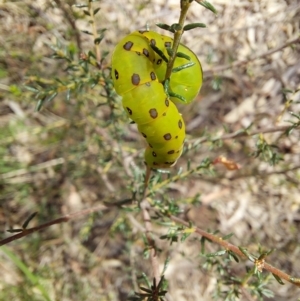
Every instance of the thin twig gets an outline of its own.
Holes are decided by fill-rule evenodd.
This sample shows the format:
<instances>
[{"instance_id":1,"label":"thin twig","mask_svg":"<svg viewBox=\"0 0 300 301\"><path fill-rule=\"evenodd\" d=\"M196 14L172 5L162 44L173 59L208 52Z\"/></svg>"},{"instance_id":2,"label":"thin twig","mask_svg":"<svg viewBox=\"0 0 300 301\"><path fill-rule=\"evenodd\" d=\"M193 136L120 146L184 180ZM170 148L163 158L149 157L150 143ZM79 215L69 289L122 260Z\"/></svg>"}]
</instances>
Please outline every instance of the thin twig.
<instances>
[{"instance_id":1,"label":"thin twig","mask_svg":"<svg viewBox=\"0 0 300 301\"><path fill-rule=\"evenodd\" d=\"M48 161L31 166L30 167L17 170L16 170L2 174L0 174L0 179L3 180L7 180L7 179L15 177L20 176L27 174L31 172L36 172L36 171L48 168L59 165L64 164L65 160L64 158L57 158Z\"/></svg>"},{"instance_id":2,"label":"thin twig","mask_svg":"<svg viewBox=\"0 0 300 301\"><path fill-rule=\"evenodd\" d=\"M61 0L54 0L58 7L63 11L64 15L71 26L73 31L74 32L79 55L80 57L80 53L82 52L81 40L80 37L80 33L78 29L77 28L75 21L73 17L72 11L65 6L65 3L62 3Z\"/></svg>"},{"instance_id":3,"label":"thin twig","mask_svg":"<svg viewBox=\"0 0 300 301\"><path fill-rule=\"evenodd\" d=\"M194 231L198 234L222 246L225 250L229 250L231 251L240 257L245 258L247 258L246 257L242 251L237 247L231 244L219 237L196 227L194 227ZM263 268L268 271L282 279L283 279L295 285L300 286L300 279L296 278L293 277L265 262ZM191 227L189 223L177 217L172 215L168 215L168 216L171 220L175 222L183 225L187 227Z\"/></svg>"},{"instance_id":4,"label":"thin twig","mask_svg":"<svg viewBox=\"0 0 300 301\"><path fill-rule=\"evenodd\" d=\"M91 213L107 209L107 206L103 205L99 205L99 206L70 214L64 216L36 227L25 229L22 232L7 238L0 241L0 246L2 246L20 238L24 237L30 234L41 230L49 227L53 225L63 223L75 218L84 216ZM146 198L141 203L142 212L146 228L146 234L148 241L149 245L151 248L150 253L153 270L154 277L158 280L160 279L159 274L159 268L156 254L155 243L152 237L151 238L152 228L151 219L148 211L150 207ZM233 252L240 257L245 258L244 253L240 251L240 249L224 240L222 238L207 232L199 228L194 227L194 232L220 245L225 249ZM298 286L300 286L300 279L291 276L280 270L265 262L263 268L276 275L280 278ZM167 215L171 220L179 224L181 224L187 227L191 227L189 223L177 217L172 215Z\"/></svg>"},{"instance_id":5,"label":"thin twig","mask_svg":"<svg viewBox=\"0 0 300 301\"><path fill-rule=\"evenodd\" d=\"M293 44L299 43L300 41L300 36L294 38L279 46L270 50L255 56L251 57L251 58L239 61L236 61L230 64L214 67L209 70L204 71L204 77L207 77L212 75L215 73L223 71L228 69L237 67L248 63L252 61L266 57L287 47Z\"/></svg>"},{"instance_id":6,"label":"thin twig","mask_svg":"<svg viewBox=\"0 0 300 301\"><path fill-rule=\"evenodd\" d=\"M99 45L95 43L95 39L96 40L98 36L96 24L95 19L94 11L92 6L92 2L90 0L89 3L89 11L91 19L92 29L94 39L94 43L96 55L96 59L98 67L99 68L101 68L101 54Z\"/></svg>"},{"instance_id":7,"label":"thin twig","mask_svg":"<svg viewBox=\"0 0 300 301\"><path fill-rule=\"evenodd\" d=\"M291 128L291 125L288 125L284 126L278 126L267 128L262 129L254 130L250 132L246 130L240 130L236 132L222 135L222 136L210 139L209 137L198 138L190 140L188 144L188 149L194 148L195 147L200 144L208 141L215 142L220 140L224 140L237 138L251 136L263 133L267 133L282 132L286 131Z\"/></svg>"},{"instance_id":8,"label":"thin twig","mask_svg":"<svg viewBox=\"0 0 300 301\"><path fill-rule=\"evenodd\" d=\"M93 208L87 209L70 214L68 214L64 216L51 221L45 223L36 227L29 228L27 229L23 229L23 231L19 233L7 238L0 241L0 246L7 244L13 241L21 238L26 236L30 234L44 229L56 224L60 224L68 221L75 218L84 216L90 214L94 212L104 210L108 208L104 205L100 205L98 206Z\"/></svg>"},{"instance_id":9,"label":"thin twig","mask_svg":"<svg viewBox=\"0 0 300 301\"><path fill-rule=\"evenodd\" d=\"M151 219L150 215L148 211L149 207L149 202L145 199L144 198L140 204L140 207L142 211L143 218L146 230L146 236L150 250L150 256L151 264L153 272L153 276L156 280L156 283L158 283L160 279L159 266L157 256L156 246L154 238L152 236L152 226Z\"/></svg>"},{"instance_id":10,"label":"thin twig","mask_svg":"<svg viewBox=\"0 0 300 301\"><path fill-rule=\"evenodd\" d=\"M256 176L263 178L276 174L285 174L291 171L296 171L294 170L300 169L300 165L296 165L291 168L289 168L277 171L272 171L268 172L264 171L262 173L258 173L254 174L253 173L245 174L237 174L227 178L227 179L231 181L234 180L242 178L251 177L258 177ZM296 182L297 184L299 183L297 182Z\"/></svg>"},{"instance_id":11,"label":"thin twig","mask_svg":"<svg viewBox=\"0 0 300 301\"><path fill-rule=\"evenodd\" d=\"M187 13L191 4L192 3L188 0L181 0L181 10L178 24L181 28L180 30L176 30L175 34L174 35L174 40L172 50L172 55L171 55L167 64L167 68L166 72L165 79L166 80L170 79L172 72L173 67L176 57L177 52L183 32L184 23L186 18Z\"/></svg>"}]
</instances>

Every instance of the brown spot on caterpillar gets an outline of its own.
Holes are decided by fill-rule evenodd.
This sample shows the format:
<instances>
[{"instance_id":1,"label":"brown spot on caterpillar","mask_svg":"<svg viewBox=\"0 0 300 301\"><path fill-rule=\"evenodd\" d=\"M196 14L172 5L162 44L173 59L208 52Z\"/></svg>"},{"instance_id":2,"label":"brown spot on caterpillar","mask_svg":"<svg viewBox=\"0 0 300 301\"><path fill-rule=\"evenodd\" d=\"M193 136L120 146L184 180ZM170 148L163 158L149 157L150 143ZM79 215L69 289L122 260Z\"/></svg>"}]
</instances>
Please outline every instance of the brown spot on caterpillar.
<instances>
[{"instance_id":1,"label":"brown spot on caterpillar","mask_svg":"<svg viewBox=\"0 0 300 301\"><path fill-rule=\"evenodd\" d=\"M143 33L148 32L148 30L141 30L137 31L141 34L145 34Z\"/></svg>"},{"instance_id":2,"label":"brown spot on caterpillar","mask_svg":"<svg viewBox=\"0 0 300 301\"><path fill-rule=\"evenodd\" d=\"M183 120L179 120L178 123L179 128L182 129L182 124L183 126L182 121Z\"/></svg>"},{"instance_id":3,"label":"brown spot on caterpillar","mask_svg":"<svg viewBox=\"0 0 300 301\"><path fill-rule=\"evenodd\" d=\"M123 47L125 50L130 51L131 47L132 49L133 43L134 42L129 41L125 43Z\"/></svg>"},{"instance_id":4,"label":"brown spot on caterpillar","mask_svg":"<svg viewBox=\"0 0 300 301\"><path fill-rule=\"evenodd\" d=\"M132 110L128 107L126 107L127 111L128 111L129 115L132 115Z\"/></svg>"},{"instance_id":5,"label":"brown spot on caterpillar","mask_svg":"<svg viewBox=\"0 0 300 301\"><path fill-rule=\"evenodd\" d=\"M141 54L141 52L136 51L136 53L139 57Z\"/></svg>"},{"instance_id":6,"label":"brown spot on caterpillar","mask_svg":"<svg viewBox=\"0 0 300 301\"><path fill-rule=\"evenodd\" d=\"M153 150L152 154L155 158L157 155Z\"/></svg>"},{"instance_id":7,"label":"brown spot on caterpillar","mask_svg":"<svg viewBox=\"0 0 300 301\"><path fill-rule=\"evenodd\" d=\"M175 161L171 162L164 162L164 164L171 165L175 163Z\"/></svg>"},{"instance_id":8,"label":"brown spot on caterpillar","mask_svg":"<svg viewBox=\"0 0 300 301\"><path fill-rule=\"evenodd\" d=\"M148 50L144 48L143 50L143 54L147 57L149 57L149 51Z\"/></svg>"},{"instance_id":9,"label":"brown spot on caterpillar","mask_svg":"<svg viewBox=\"0 0 300 301\"><path fill-rule=\"evenodd\" d=\"M169 47L170 49L171 45L171 42L165 42L165 47Z\"/></svg>"},{"instance_id":10,"label":"brown spot on caterpillar","mask_svg":"<svg viewBox=\"0 0 300 301\"><path fill-rule=\"evenodd\" d=\"M165 104L168 108L169 104L169 101L167 97L165 100Z\"/></svg>"},{"instance_id":11,"label":"brown spot on caterpillar","mask_svg":"<svg viewBox=\"0 0 300 301\"><path fill-rule=\"evenodd\" d=\"M150 144L148 144L150 148L152 148L154 147Z\"/></svg>"},{"instance_id":12,"label":"brown spot on caterpillar","mask_svg":"<svg viewBox=\"0 0 300 301\"><path fill-rule=\"evenodd\" d=\"M117 70L115 68L114 72L115 74L115 78L118 79L119 79L119 74Z\"/></svg>"},{"instance_id":13,"label":"brown spot on caterpillar","mask_svg":"<svg viewBox=\"0 0 300 301\"><path fill-rule=\"evenodd\" d=\"M149 110L150 117L154 119L157 118L158 114L156 109L154 108L153 108Z\"/></svg>"},{"instance_id":14,"label":"brown spot on caterpillar","mask_svg":"<svg viewBox=\"0 0 300 301\"><path fill-rule=\"evenodd\" d=\"M143 133L141 133L144 138L147 138L147 136Z\"/></svg>"},{"instance_id":15,"label":"brown spot on caterpillar","mask_svg":"<svg viewBox=\"0 0 300 301\"><path fill-rule=\"evenodd\" d=\"M170 140L172 138L170 133L168 133L163 136L165 140Z\"/></svg>"},{"instance_id":16,"label":"brown spot on caterpillar","mask_svg":"<svg viewBox=\"0 0 300 301\"><path fill-rule=\"evenodd\" d=\"M152 83L148 82L146 83L145 84L145 85L150 87L152 85L150 84Z\"/></svg>"},{"instance_id":17,"label":"brown spot on caterpillar","mask_svg":"<svg viewBox=\"0 0 300 301\"><path fill-rule=\"evenodd\" d=\"M161 115L166 116L166 112L165 112Z\"/></svg>"},{"instance_id":18,"label":"brown spot on caterpillar","mask_svg":"<svg viewBox=\"0 0 300 301\"><path fill-rule=\"evenodd\" d=\"M150 76L152 80L156 80L156 74L152 71L150 74Z\"/></svg>"},{"instance_id":19,"label":"brown spot on caterpillar","mask_svg":"<svg viewBox=\"0 0 300 301\"><path fill-rule=\"evenodd\" d=\"M173 150L171 150L166 153L168 154L174 154L176 152Z\"/></svg>"},{"instance_id":20,"label":"brown spot on caterpillar","mask_svg":"<svg viewBox=\"0 0 300 301\"><path fill-rule=\"evenodd\" d=\"M175 139L178 139L178 136L175 136Z\"/></svg>"},{"instance_id":21,"label":"brown spot on caterpillar","mask_svg":"<svg viewBox=\"0 0 300 301\"><path fill-rule=\"evenodd\" d=\"M160 65L162 63L162 59L158 59L156 63L158 65Z\"/></svg>"},{"instance_id":22,"label":"brown spot on caterpillar","mask_svg":"<svg viewBox=\"0 0 300 301\"><path fill-rule=\"evenodd\" d=\"M158 163L157 162L153 162L153 165L158 165Z\"/></svg>"},{"instance_id":23,"label":"brown spot on caterpillar","mask_svg":"<svg viewBox=\"0 0 300 301\"><path fill-rule=\"evenodd\" d=\"M137 74L133 74L131 78L131 81L133 85L139 85L140 83L140 76Z\"/></svg>"},{"instance_id":24,"label":"brown spot on caterpillar","mask_svg":"<svg viewBox=\"0 0 300 301\"><path fill-rule=\"evenodd\" d=\"M150 42L150 44L155 46L156 44L156 43L155 39L151 39Z\"/></svg>"}]
</instances>

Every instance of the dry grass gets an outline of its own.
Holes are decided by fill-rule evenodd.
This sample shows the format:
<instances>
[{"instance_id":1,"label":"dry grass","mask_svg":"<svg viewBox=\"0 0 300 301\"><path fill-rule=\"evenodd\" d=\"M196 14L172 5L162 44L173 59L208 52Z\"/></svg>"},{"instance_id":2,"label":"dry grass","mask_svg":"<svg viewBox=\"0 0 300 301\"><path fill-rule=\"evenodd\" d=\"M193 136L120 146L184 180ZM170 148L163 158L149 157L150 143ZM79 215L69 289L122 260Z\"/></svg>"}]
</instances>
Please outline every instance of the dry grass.
<instances>
[{"instance_id":1,"label":"dry grass","mask_svg":"<svg viewBox=\"0 0 300 301\"><path fill-rule=\"evenodd\" d=\"M142 142L134 126L129 126L120 108L116 107L118 122L109 126L110 111L108 106L96 106L105 100L99 96L99 90L89 91L80 98L71 97L67 102L63 94L47 105L41 113L34 112L35 102L30 93L22 90L21 86L31 76L41 76L46 79L65 76L59 61L50 58L51 50L45 44L60 42L65 45L78 43L75 30L63 11L72 11L66 2L59 7L52 1L27 1L19 2L0 2L0 58L0 239L10 236L5 230L11 227L18 228L33 211L40 212L30 225L34 226L71 212L101 204L106 200L124 199L130 196L128 186L141 182L141 171L134 166L141 166ZM290 112L300 112L300 92L287 94L294 102L286 109L283 89L294 91L300 88L300 49L298 44L264 56L269 50L283 45L299 36L300 1L271 0L235 1L213 0L213 4L219 12L218 17L194 4L187 21L205 23L208 28L189 32L182 39L198 56L205 72L205 81L201 93L193 103L181 109L187 125L188 143L208 133L215 138L228 132L234 132L253 123L251 131L289 124ZM230 242L245 247L255 254L260 244L265 249L277 248L267 261L290 274L299 276L299 228L300 214L299 129L287 137L280 132L263 134L266 141L277 146L284 159L274 166L250 155L255 150L258 136L224 140L220 148L206 141L201 147L187 153L177 166L185 168L187 158L193 167L206 157L215 158L222 154L241 165L241 170L229 171L217 165L215 175L194 175L183 181L172 183L164 193L172 197L195 224L204 229L219 230L222 234L235 233ZM137 289L138 278L142 271L151 277L150 261L143 258L143 222L138 214L110 208L101 212L64 224L55 226L12 243L7 246L25 264L36 279L31 281L28 272L21 272L5 249L0 250L0 300L45 300L37 283L44 286L51 300L125 300L129 292ZM162 266L166 256L170 256L170 263L165 275L169 282L168 300L211 300L219 277L201 267L200 243L191 238L185 242L169 245L158 240L158 244L164 250L159 259ZM100 49L111 51L120 38L132 31L148 27L155 30L155 23L161 22L170 24L176 22L179 14L178 1L135 1L100 1L101 10L97 16L98 28L107 27L107 32ZM269 285L275 295L274 300L297 300L300 296L299 288L290 284L280 286L275 280ZM85 30L89 25L79 9L73 8L73 13L80 16L75 23L78 29ZM86 52L92 48L92 38L82 34L80 47ZM242 276L246 262L228 267L233 275ZM201 193L202 205L189 205L188 200ZM231 63L244 60L251 62L231 68ZM156 226L156 238L167 230ZM245 294L240 300L258 300ZM208 252L216 251L216 246L208 245Z\"/></svg>"}]
</instances>

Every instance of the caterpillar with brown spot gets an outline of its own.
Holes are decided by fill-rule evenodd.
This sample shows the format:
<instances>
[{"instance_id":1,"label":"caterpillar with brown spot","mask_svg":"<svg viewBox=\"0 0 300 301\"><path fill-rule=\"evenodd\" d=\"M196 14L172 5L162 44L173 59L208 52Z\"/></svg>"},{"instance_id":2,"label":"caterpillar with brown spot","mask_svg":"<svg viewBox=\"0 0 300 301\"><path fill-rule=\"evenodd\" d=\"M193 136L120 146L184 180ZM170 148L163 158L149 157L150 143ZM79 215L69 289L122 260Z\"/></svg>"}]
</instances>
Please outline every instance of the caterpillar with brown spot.
<instances>
[{"instance_id":1,"label":"caterpillar with brown spot","mask_svg":"<svg viewBox=\"0 0 300 301\"><path fill-rule=\"evenodd\" d=\"M196 55L188 48L180 43L178 53L185 54L176 58L173 69L189 63L189 67L172 74L170 78L169 90L173 92L168 95L180 95L181 97L169 97L165 92L163 83L167 68L167 64L163 58L168 58L167 48L172 48L173 39L152 31L137 31L128 35L119 42L115 48L112 57L112 78L115 89L118 94L122 96L122 104L129 118L133 120L137 125L139 131L147 141L148 145L145 151L145 163L150 169L168 168L174 165L182 153L185 137L185 125L182 117L175 104L180 102L185 103L191 102L197 95L202 85L203 75L201 65Z\"/></svg>"}]
</instances>

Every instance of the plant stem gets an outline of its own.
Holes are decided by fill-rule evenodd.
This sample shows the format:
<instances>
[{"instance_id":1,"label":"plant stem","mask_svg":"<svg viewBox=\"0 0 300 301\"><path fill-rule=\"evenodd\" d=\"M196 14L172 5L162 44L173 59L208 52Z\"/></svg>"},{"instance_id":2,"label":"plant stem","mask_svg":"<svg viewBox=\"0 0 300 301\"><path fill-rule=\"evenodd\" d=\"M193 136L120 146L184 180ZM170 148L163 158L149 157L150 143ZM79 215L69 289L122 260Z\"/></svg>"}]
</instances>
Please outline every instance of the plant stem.
<instances>
[{"instance_id":1,"label":"plant stem","mask_svg":"<svg viewBox=\"0 0 300 301\"><path fill-rule=\"evenodd\" d=\"M174 40L172 50L172 54L167 65L167 69L165 77L165 80L169 79L171 76L172 71L173 67L175 61L178 48L180 44L181 36L182 38L184 24L188 10L192 1L188 0L181 0L181 11L178 24L179 24L181 29L176 31L174 34Z\"/></svg>"},{"instance_id":2,"label":"plant stem","mask_svg":"<svg viewBox=\"0 0 300 301\"><path fill-rule=\"evenodd\" d=\"M92 3L90 0L88 6L91 19L92 25L92 29L94 41L97 37L98 36L97 31L94 12L92 5ZM97 66L99 68L101 68L101 54L100 50L99 45L94 43L96 56Z\"/></svg>"},{"instance_id":3,"label":"plant stem","mask_svg":"<svg viewBox=\"0 0 300 301\"><path fill-rule=\"evenodd\" d=\"M79 54L78 53L79 57L82 51L82 47L81 42L80 33L76 25L76 24L72 11L69 7L65 5L65 1L62 2L61 0L54 0L54 1L61 10L63 11L64 15L69 23L74 33L78 50Z\"/></svg>"}]
</instances>

